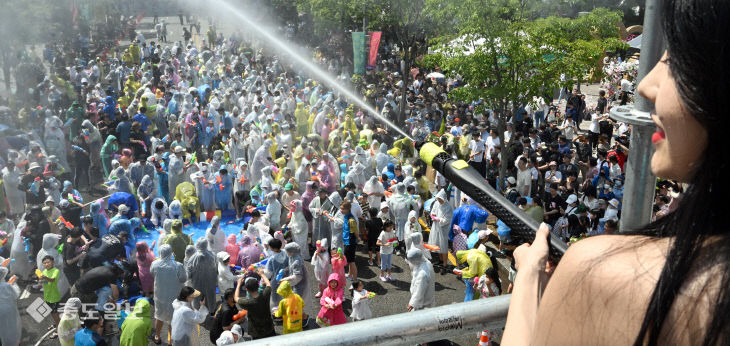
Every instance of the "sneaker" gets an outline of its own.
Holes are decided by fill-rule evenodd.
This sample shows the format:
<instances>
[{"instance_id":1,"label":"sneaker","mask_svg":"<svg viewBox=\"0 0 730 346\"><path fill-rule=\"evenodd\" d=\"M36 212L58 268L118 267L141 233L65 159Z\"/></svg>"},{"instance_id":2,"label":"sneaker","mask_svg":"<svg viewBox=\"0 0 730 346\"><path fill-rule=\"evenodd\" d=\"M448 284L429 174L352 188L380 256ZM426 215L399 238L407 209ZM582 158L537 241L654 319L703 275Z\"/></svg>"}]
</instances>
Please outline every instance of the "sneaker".
<instances>
[{"instance_id":1,"label":"sneaker","mask_svg":"<svg viewBox=\"0 0 730 346\"><path fill-rule=\"evenodd\" d=\"M387 277L388 282L389 281L395 281L395 279L391 277L393 276L389 275Z\"/></svg>"},{"instance_id":2,"label":"sneaker","mask_svg":"<svg viewBox=\"0 0 730 346\"><path fill-rule=\"evenodd\" d=\"M371 266L373 266L373 261L372 260L368 260L368 264Z\"/></svg>"},{"instance_id":3,"label":"sneaker","mask_svg":"<svg viewBox=\"0 0 730 346\"><path fill-rule=\"evenodd\" d=\"M384 282L388 282L387 281L386 277L380 276L380 280Z\"/></svg>"}]
</instances>

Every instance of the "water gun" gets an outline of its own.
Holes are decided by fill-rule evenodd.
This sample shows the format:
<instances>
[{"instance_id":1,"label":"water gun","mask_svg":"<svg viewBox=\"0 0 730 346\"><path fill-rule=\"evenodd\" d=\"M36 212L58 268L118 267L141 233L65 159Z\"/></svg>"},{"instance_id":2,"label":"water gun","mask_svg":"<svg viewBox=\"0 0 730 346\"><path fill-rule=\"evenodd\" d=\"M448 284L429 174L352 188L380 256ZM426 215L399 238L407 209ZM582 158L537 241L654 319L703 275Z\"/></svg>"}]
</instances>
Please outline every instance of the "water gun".
<instances>
[{"instance_id":1,"label":"water gun","mask_svg":"<svg viewBox=\"0 0 730 346\"><path fill-rule=\"evenodd\" d=\"M458 269L457 270L456 268L451 271L456 275L462 275L462 271Z\"/></svg>"},{"instance_id":2,"label":"water gun","mask_svg":"<svg viewBox=\"0 0 730 346\"><path fill-rule=\"evenodd\" d=\"M156 244L156 240L154 241L153 242L150 247L150 249L154 249L154 248Z\"/></svg>"},{"instance_id":3,"label":"water gun","mask_svg":"<svg viewBox=\"0 0 730 346\"><path fill-rule=\"evenodd\" d=\"M344 256L343 255L343 251L341 247L338 247L337 252L337 253L339 256L340 257Z\"/></svg>"},{"instance_id":4,"label":"water gun","mask_svg":"<svg viewBox=\"0 0 730 346\"><path fill-rule=\"evenodd\" d=\"M195 163L197 159L196 154L198 153L194 152L193 153L191 156L190 161L189 159L188 164L190 164Z\"/></svg>"},{"instance_id":5,"label":"water gun","mask_svg":"<svg viewBox=\"0 0 730 346\"><path fill-rule=\"evenodd\" d=\"M222 184L222 179L220 175L216 175L216 182L219 186L220 191L223 191L225 187L224 188L224 184Z\"/></svg>"},{"instance_id":6,"label":"water gun","mask_svg":"<svg viewBox=\"0 0 730 346\"><path fill-rule=\"evenodd\" d=\"M235 315L231 318L235 321L246 316L247 314L247 310L243 309L242 309Z\"/></svg>"},{"instance_id":7,"label":"water gun","mask_svg":"<svg viewBox=\"0 0 730 346\"><path fill-rule=\"evenodd\" d=\"M62 216L60 216L56 221L56 222L60 222L64 224L65 227L69 229L73 229L74 227L75 226L68 221Z\"/></svg>"},{"instance_id":8,"label":"water gun","mask_svg":"<svg viewBox=\"0 0 730 346\"><path fill-rule=\"evenodd\" d=\"M141 229L145 232L149 234L150 234L150 232L143 224L139 226L141 227Z\"/></svg>"},{"instance_id":9,"label":"water gun","mask_svg":"<svg viewBox=\"0 0 730 346\"><path fill-rule=\"evenodd\" d=\"M391 242L393 247L397 247L399 243L398 244L398 239L396 238L392 238L387 241L390 242Z\"/></svg>"},{"instance_id":10,"label":"water gun","mask_svg":"<svg viewBox=\"0 0 730 346\"><path fill-rule=\"evenodd\" d=\"M438 252L440 249L440 247L438 246L427 244L423 244L424 248L430 250L432 252Z\"/></svg>"},{"instance_id":11,"label":"water gun","mask_svg":"<svg viewBox=\"0 0 730 346\"><path fill-rule=\"evenodd\" d=\"M11 276L9 280L8 279L7 283L12 285L13 284L16 282L17 278L17 277L18 276L14 275L12 276Z\"/></svg>"},{"instance_id":12,"label":"water gun","mask_svg":"<svg viewBox=\"0 0 730 346\"><path fill-rule=\"evenodd\" d=\"M57 248L57 251L60 256L63 252L64 244L60 244Z\"/></svg>"},{"instance_id":13,"label":"water gun","mask_svg":"<svg viewBox=\"0 0 730 346\"><path fill-rule=\"evenodd\" d=\"M42 273L41 270L37 269L36 269L35 271L35 275L40 278L40 277L44 275Z\"/></svg>"},{"instance_id":14,"label":"water gun","mask_svg":"<svg viewBox=\"0 0 730 346\"><path fill-rule=\"evenodd\" d=\"M264 268L267 264L269 259L267 258L260 261L249 266L249 270L252 271L253 269L257 269ZM277 276L277 280L279 280L280 279L278 275ZM280 272L283 276L283 271L281 271Z\"/></svg>"},{"instance_id":15,"label":"water gun","mask_svg":"<svg viewBox=\"0 0 730 346\"><path fill-rule=\"evenodd\" d=\"M425 232L430 232L430 229L423 219L424 218L419 218L418 221L421 226Z\"/></svg>"},{"instance_id":16,"label":"water gun","mask_svg":"<svg viewBox=\"0 0 730 346\"><path fill-rule=\"evenodd\" d=\"M280 281L283 277L284 273L284 269L281 269L276 276L275 280L278 281Z\"/></svg>"},{"instance_id":17,"label":"water gun","mask_svg":"<svg viewBox=\"0 0 730 346\"><path fill-rule=\"evenodd\" d=\"M169 134L168 134L162 138L161 141L163 143L167 143L167 142L169 139Z\"/></svg>"},{"instance_id":18,"label":"water gun","mask_svg":"<svg viewBox=\"0 0 730 346\"><path fill-rule=\"evenodd\" d=\"M30 191L36 196L38 196L39 192L39 188L38 183L39 185L41 180L40 177L36 177L33 182L30 186Z\"/></svg>"},{"instance_id":19,"label":"water gun","mask_svg":"<svg viewBox=\"0 0 730 346\"><path fill-rule=\"evenodd\" d=\"M72 148L77 151L82 152L84 151L84 149L76 145L71 145Z\"/></svg>"},{"instance_id":20,"label":"water gun","mask_svg":"<svg viewBox=\"0 0 730 346\"><path fill-rule=\"evenodd\" d=\"M369 299L374 298L376 295L376 293L372 292L367 292L368 296Z\"/></svg>"},{"instance_id":21,"label":"water gun","mask_svg":"<svg viewBox=\"0 0 730 346\"><path fill-rule=\"evenodd\" d=\"M24 245L24 251L28 253L30 252L30 240L29 238L25 238L23 241Z\"/></svg>"},{"instance_id":22,"label":"water gun","mask_svg":"<svg viewBox=\"0 0 730 346\"><path fill-rule=\"evenodd\" d=\"M318 250L322 248L322 245L321 240L317 240L316 243L316 247Z\"/></svg>"},{"instance_id":23,"label":"water gun","mask_svg":"<svg viewBox=\"0 0 730 346\"><path fill-rule=\"evenodd\" d=\"M8 258L1 263L0 262L0 266L4 267L8 267L8 265L14 262L14 259Z\"/></svg>"}]
</instances>

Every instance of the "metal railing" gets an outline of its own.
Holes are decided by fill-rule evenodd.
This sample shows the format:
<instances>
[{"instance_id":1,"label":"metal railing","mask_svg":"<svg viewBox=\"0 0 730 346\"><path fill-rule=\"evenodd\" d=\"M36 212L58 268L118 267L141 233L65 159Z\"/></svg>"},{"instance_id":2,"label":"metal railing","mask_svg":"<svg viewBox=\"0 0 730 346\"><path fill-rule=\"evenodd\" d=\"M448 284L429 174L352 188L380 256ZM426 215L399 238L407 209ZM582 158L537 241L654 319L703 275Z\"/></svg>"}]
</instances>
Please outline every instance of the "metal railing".
<instances>
[{"instance_id":1,"label":"metal railing","mask_svg":"<svg viewBox=\"0 0 730 346\"><path fill-rule=\"evenodd\" d=\"M467 302L441 306L434 308L376 318L329 327L310 330L242 343L238 345L376 345L380 346L391 345L409 345L462 336L471 332L476 334L484 329L495 330L502 329L505 324L511 295L502 295L494 297Z\"/></svg>"}]
</instances>

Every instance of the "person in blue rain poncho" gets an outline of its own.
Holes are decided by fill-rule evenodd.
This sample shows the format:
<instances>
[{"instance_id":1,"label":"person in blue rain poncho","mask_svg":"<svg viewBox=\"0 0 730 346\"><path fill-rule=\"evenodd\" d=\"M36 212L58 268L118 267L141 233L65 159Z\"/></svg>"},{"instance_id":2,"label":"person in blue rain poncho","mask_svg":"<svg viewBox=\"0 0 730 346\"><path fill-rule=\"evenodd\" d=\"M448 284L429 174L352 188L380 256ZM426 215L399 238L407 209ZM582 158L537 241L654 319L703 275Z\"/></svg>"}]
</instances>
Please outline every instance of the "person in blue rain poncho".
<instances>
[{"instance_id":1,"label":"person in blue rain poncho","mask_svg":"<svg viewBox=\"0 0 730 346\"><path fill-rule=\"evenodd\" d=\"M102 201L98 200L93 202L90 206L90 212L89 216L91 216L93 220L93 226L99 230L99 237L102 237L108 233L109 220L105 212L102 207Z\"/></svg>"},{"instance_id":2,"label":"person in blue rain poncho","mask_svg":"<svg viewBox=\"0 0 730 346\"><path fill-rule=\"evenodd\" d=\"M158 195L162 197L166 202L170 202L169 191L169 182L168 175L166 170L167 166L167 162L169 158L169 152L167 152L162 155L163 160L162 164L155 164L155 176L157 184L157 191Z\"/></svg>"},{"instance_id":3,"label":"person in blue rain poncho","mask_svg":"<svg viewBox=\"0 0 730 346\"><path fill-rule=\"evenodd\" d=\"M194 184L199 199L201 204L201 209L204 211L211 211L215 210L215 174L210 171L210 167L208 163L202 162L198 164L199 168L198 172L193 173L190 177Z\"/></svg>"},{"instance_id":4,"label":"person in blue rain poncho","mask_svg":"<svg viewBox=\"0 0 730 346\"><path fill-rule=\"evenodd\" d=\"M73 188L73 183L72 185L71 181L65 180L63 183L63 189L61 193L62 197L62 198L69 199L67 200L72 201L83 204L83 199L81 193L77 190Z\"/></svg>"},{"instance_id":5,"label":"person in blue rain poncho","mask_svg":"<svg viewBox=\"0 0 730 346\"><path fill-rule=\"evenodd\" d=\"M388 180L393 180L396 178L395 171L395 164L391 162L390 162L386 164L386 169L383 173L388 177Z\"/></svg>"},{"instance_id":6,"label":"person in blue rain poncho","mask_svg":"<svg viewBox=\"0 0 730 346\"><path fill-rule=\"evenodd\" d=\"M215 189L215 201L218 208L222 210L226 210L231 209L232 194L233 188L233 184L231 176L228 171L223 164L217 174L216 172Z\"/></svg>"},{"instance_id":7,"label":"person in blue rain poncho","mask_svg":"<svg viewBox=\"0 0 730 346\"><path fill-rule=\"evenodd\" d=\"M284 271L288 266L288 257L285 252L281 248L282 242L277 239L271 239L269 242L269 247L274 253L269 259L266 265L265 271L265 275L270 278L272 291L278 289L281 277L277 274ZM270 308L274 311L278 309L278 305L282 297L273 293L270 298Z\"/></svg>"},{"instance_id":8,"label":"person in blue rain poncho","mask_svg":"<svg viewBox=\"0 0 730 346\"><path fill-rule=\"evenodd\" d=\"M112 96L106 96L104 102L105 104L102 110L113 121L115 120L116 102Z\"/></svg>"},{"instance_id":9,"label":"person in blue rain poncho","mask_svg":"<svg viewBox=\"0 0 730 346\"><path fill-rule=\"evenodd\" d=\"M128 207L128 209L125 215L128 218L134 217L135 213L138 209L138 206L135 198L132 194L123 192L116 192L110 196L107 202L108 207L112 212L116 213L118 206L122 205L122 204Z\"/></svg>"},{"instance_id":10,"label":"person in blue rain poncho","mask_svg":"<svg viewBox=\"0 0 730 346\"><path fill-rule=\"evenodd\" d=\"M159 247L159 257L152 264L150 268L150 272L154 277L154 299L155 311L154 316L156 320L154 339L156 343L160 341L160 335L165 322L169 327L172 321L173 309L171 304L177 297L184 283L187 279L187 274L183 265L173 258L173 252L170 245L164 244Z\"/></svg>"},{"instance_id":11,"label":"person in blue rain poncho","mask_svg":"<svg viewBox=\"0 0 730 346\"><path fill-rule=\"evenodd\" d=\"M467 204L463 204L462 206L453 211L453 215L449 229L449 240L453 240L454 236L454 231L453 229L454 225L458 225L465 233L470 233L473 228L474 223L484 223L488 217L489 213L475 205Z\"/></svg>"}]
</instances>

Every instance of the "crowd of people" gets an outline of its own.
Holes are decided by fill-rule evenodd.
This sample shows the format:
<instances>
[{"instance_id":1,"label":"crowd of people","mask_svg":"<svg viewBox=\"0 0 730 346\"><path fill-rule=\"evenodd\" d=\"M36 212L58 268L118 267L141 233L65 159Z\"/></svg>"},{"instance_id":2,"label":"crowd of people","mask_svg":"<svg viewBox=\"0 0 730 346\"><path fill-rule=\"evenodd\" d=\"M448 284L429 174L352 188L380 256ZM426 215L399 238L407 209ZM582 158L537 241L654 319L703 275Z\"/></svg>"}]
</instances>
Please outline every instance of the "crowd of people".
<instances>
[{"instance_id":1,"label":"crowd of people","mask_svg":"<svg viewBox=\"0 0 730 346\"><path fill-rule=\"evenodd\" d=\"M507 255L520 243L505 224L490 217L487 211L418 158L413 141L386 127L379 118L394 120L404 113L402 125L414 140L436 142L449 154L467 161L493 186L503 188L505 197L568 243L587 236L617 232L631 126L615 124L606 116L611 104L602 92L594 106L576 91L556 100L538 95L511 115L500 137L495 113L480 100L469 103L451 101L446 94L460 83L457 79L426 79L427 71L413 69L404 104L400 92L404 80L398 57L386 41L379 55L380 63L363 76L363 84L353 86L380 114L369 114L345 98L264 49L256 49L239 34L225 36L211 27L200 47L191 41L155 43L140 35L116 58L74 62L67 81L50 73L35 95L35 101L18 110L20 118L35 120L21 124L22 133L0 137L2 176L0 207L0 257L0 307L4 317L0 341L10 346L20 341L21 327L16 302L21 284L43 292L43 300L54 310L51 338L58 338L62 345L103 345L109 337L118 337L121 345L169 342L175 345L202 344L196 324L210 330L210 342L220 345L275 335L275 321L282 320L284 334L300 331L312 322L324 327L348 322L342 302L352 299L351 322L373 317L367 301L373 297L358 277L357 256L368 257L367 265L380 267L379 281L390 282L393 256L403 256L413 271L407 312L435 306L435 272L457 274L465 283L464 302L510 291L511 283L500 281L495 258ZM659 184L655 213L660 218L675 205L682 187L669 181ZM319 55L313 59L325 69L337 74L349 68L344 57ZM184 224L209 222L205 236L195 240L185 232ZM220 224L223 217L243 224L240 232L227 235ZM136 238L150 230L162 233L152 245ZM304 305L321 305L318 316L305 316ZM500 166L506 165L507 177L499 179ZM590 122L587 131L580 127L583 120ZM489 241L498 243L497 250L490 250ZM58 97L66 89L72 97ZM515 268L506 268L514 279Z\"/></svg>"}]
</instances>

